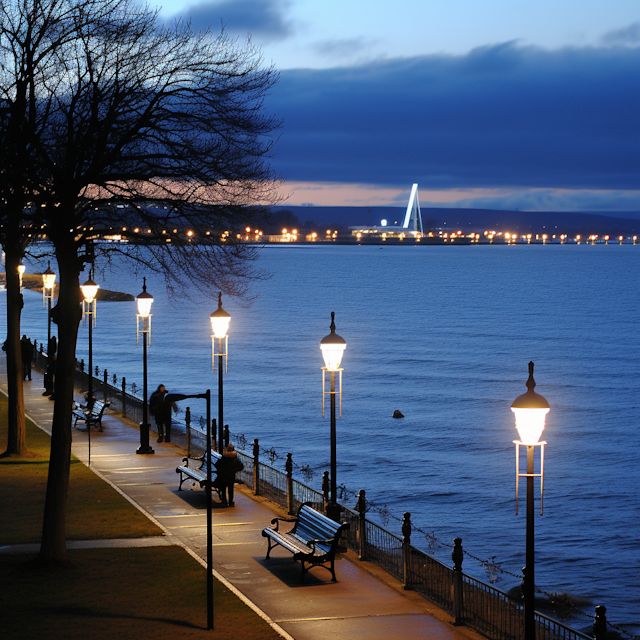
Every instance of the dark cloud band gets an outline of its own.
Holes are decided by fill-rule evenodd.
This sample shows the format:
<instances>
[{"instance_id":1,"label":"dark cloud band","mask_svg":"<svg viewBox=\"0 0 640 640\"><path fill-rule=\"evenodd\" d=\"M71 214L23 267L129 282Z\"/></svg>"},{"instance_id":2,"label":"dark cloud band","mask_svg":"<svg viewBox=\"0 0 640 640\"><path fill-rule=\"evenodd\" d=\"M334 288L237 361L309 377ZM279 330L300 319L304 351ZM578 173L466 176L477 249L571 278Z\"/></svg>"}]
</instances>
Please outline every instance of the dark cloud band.
<instances>
[{"instance_id":1,"label":"dark cloud band","mask_svg":"<svg viewBox=\"0 0 640 640\"><path fill-rule=\"evenodd\" d=\"M288 0L216 0L191 6L180 13L183 20L190 21L195 30L206 30L210 28L216 32L222 24L230 34L245 36L249 34L256 36L263 43L285 39L292 34L292 26L285 16L289 4Z\"/></svg>"},{"instance_id":2,"label":"dark cloud band","mask_svg":"<svg viewBox=\"0 0 640 640\"><path fill-rule=\"evenodd\" d=\"M475 50L464 56L433 56L381 61L355 67L318 70L285 70L268 106L284 120L283 134L276 148L275 164L290 180L388 184L402 184L418 181L422 187L441 188L476 187L535 187L581 189L639 189L640 178L640 48L593 48L547 51L509 43Z\"/></svg>"}]
</instances>

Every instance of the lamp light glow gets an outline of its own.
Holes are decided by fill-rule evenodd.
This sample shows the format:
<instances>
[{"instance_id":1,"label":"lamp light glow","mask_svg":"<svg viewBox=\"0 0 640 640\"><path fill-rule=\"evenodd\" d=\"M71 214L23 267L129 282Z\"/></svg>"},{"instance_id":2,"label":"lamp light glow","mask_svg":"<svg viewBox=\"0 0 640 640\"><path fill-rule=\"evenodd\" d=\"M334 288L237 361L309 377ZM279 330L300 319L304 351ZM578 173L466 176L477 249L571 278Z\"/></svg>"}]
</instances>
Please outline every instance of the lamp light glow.
<instances>
[{"instance_id":1,"label":"lamp light glow","mask_svg":"<svg viewBox=\"0 0 640 640\"><path fill-rule=\"evenodd\" d=\"M548 401L542 396L534 392L536 384L533 377L534 362L529 362L529 377L526 384L528 391L517 398L513 403L511 407L516 419L516 427L522 443L529 446L538 444L541 435L545 427L545 416L549 412L550 408Z\"/></svg>"},{"instance_id":2,"label":"lamp light glow","mask_svg":"<svg viewBox=\"0 0 640 640\"><path fill-rule=\"evenodd\" d=\"M335 372L339 370L343 354L346 347L346 341L340 336L335 333L335 324L334 320L335 312L331 313L332 321L330 327L331 333L321 340L320 346L325 364L326 370Z\"/></svg>"},{"instance_id":3,"label":"lamp light glow","mask_svg":"<svg viewBox=\"0 0 640 640\"><path fill-rule=\"evenodd\" d=\"M138 315L143 318L147 318L150 316L151 306L153 302L153 296L147 292L146 287L146 277L143 282L143 291L136 297L138 311Z\"/></svg>"},{"instance_id":4,"label":"lamp light glow","mask_svg":"<svg viewBox=\"0 0 640 640\"><path fill-rule=\"evenodd\" d=\"M221 340L226 338L231 316L222 308L221 297L221 291L219 297L218 309L210 315L211 327L212 327L213 337Z\"/></svg>"},{"instance_id":5,"label":"lamp light glow","mask_svg":"<svg viewBox=\"0 0 640 640\"><path fill-rule=\"evenodd\" d=\"M81 287L82 292L84 299L87 304L91 304L95 300L99 287L90 277Z\"/></svg>"},{"instance_id":6,"label":"lamp light glow","mask_svg":"<svg viewBox=\"0 0 640 640\"><path fill-rule=\"evenodd\" d=\"M46 271L42 274L43 280L43 284L44 288L49 290L53 289L55 283L56 277L56 273L51 270L49 265Z\"/></svg>"}]
</instances>

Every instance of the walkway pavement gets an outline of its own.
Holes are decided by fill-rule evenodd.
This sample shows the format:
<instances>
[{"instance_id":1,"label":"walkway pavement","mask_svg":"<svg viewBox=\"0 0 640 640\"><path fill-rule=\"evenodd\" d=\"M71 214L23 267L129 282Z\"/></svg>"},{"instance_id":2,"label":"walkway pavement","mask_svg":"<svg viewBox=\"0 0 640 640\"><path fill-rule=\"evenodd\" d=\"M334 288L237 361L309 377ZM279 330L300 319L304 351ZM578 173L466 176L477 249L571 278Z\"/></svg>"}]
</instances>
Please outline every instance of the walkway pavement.
<instances>
[{"instance_id":1,"label":"walkway pavement","mask_svg":"<svg viewBox=\"0 0 640 640\"><path fill-rule=\"evenodd\" d=\"M300 583L300 567L287 552L279 548L273 551L270 561L265 561L266 543L260 532L275 515L268 502L252 497L248 490L236 490L235 508L213 508L213 555L216 577L223 580L285 637L297 640L337 640L365 637L369 640L462 640L480 637L466 628L453 626L448 615L413 592L402 590L397 582L347 553L336 562L337 583L331 583L328 571L317 568L306 574L304 583ZM69 549L95 546L148 546L160 544L179 544L203 563L206 556L206 501L204 491L199 489L178 491L178 476L175 471L186 452L176 443L153 444L156 454L143 456L135 454L140 441L137 426L115 414L105 414L102 432L91 431L91 469L107 481L163 529L164 536L139 540L107 540L68 542ZM42 375L34 371L33 382L25 382L25 405L28 416L45 431L50 431L53 402L42 396ZM88 459L87 431L73 429L73 453L86 464ZM0 361L0 387L6 392L6 365L4 357ZM32 552L38 545L21 545L21 547L5 548L4 552Z\"/></svg>"}]
</instances>

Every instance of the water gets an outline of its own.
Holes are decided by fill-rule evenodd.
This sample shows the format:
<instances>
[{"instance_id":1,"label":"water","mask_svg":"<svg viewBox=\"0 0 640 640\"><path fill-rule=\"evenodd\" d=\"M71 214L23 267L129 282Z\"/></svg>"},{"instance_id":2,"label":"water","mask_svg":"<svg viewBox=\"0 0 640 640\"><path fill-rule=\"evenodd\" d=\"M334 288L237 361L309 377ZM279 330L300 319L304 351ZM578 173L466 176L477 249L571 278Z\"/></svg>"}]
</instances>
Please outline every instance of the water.
<instances>
[{"instance_id":1,"label":"water","mask_svg":"<svg viewBox=\"0 0 640 640\"><path fill-rule=\"evenodd\" d=\"M320 339L329 333L330 312L335 310L337 332L348 341L344 359L343 417L338 422L338 481L353 493L364 487L370 500L398 517L410 510L415 526L447 545L459 535L466 550L519 576L525 553L524 483L521 487L520 516L515 516L514 422L510 404L525 390L528 361L534 360L537 389L551 403L546 429L544 516L536 515L536 583L547 592L564 592L585 599L582 608L592 615L595 604L606 604L608 619L636 634L640 632L639 458L637 445L640 375L638 265L638 246L560 246L378 247L266 247L258 263L273 276L254 285L259 296L249 308L222 301L231 316L228 373L225 377L225 420L233 431L280 452L280 467L288 450L297 464L320 468L309 484L319 489L321 471L329 465L329 418L322 418ZM170 304L159 281L148 278L148 289L154 296L149 372L150 388L163 382L170 391L202 392L209 387L216 393L217 376L212 376L209 316L216 302ZM142 385L141 349L136 349L135 303L99 303L93 362ZM46 338L46 316L40 293L26 292L22 327L30 337ZM125 268L95 276L104 288L139 294L142 280ZM466 556L463 570L484 580L490 579L480 564ZM495 585L505 591L519 584L519 579L499 572ZM81 327L77 357L87 359L87 328ZM427 550L427 538L414 530L413 545ZM435 553L450 566L450 549L445 546ZM387 528L399 532L399 521L391 518ZM397 408L406 416L400 421L390 417ZM342 499L353 507L355 496ZM382 520L373 508L372 519Z\"/></svg>"}]
</instances>

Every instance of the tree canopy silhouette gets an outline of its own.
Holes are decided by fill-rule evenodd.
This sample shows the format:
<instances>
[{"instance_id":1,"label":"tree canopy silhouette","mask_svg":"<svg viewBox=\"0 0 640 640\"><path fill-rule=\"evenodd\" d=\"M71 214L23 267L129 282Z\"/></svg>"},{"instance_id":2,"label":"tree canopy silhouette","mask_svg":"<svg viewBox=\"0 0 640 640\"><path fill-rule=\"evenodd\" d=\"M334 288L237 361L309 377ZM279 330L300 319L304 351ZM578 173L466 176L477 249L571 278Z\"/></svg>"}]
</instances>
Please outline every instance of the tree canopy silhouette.
<instances>
[{"instance_id":1,"label":"tree canopy silhouette","mask_svg":"<svg viewBox=\"0 0 640 640\"><path fill-rule=\"evenodd\" d=\"M240 45L223 34L194 33L188 24L160 25L155 11L127 0L14 0L0 3L0 81L8 116L0 121L12 144L0 150L0 170L9 177L7 189L23 198L12 211L17 228L40 227L53 247L60 275L59 297L51 317L58 326L58 351L51 455L40 558L49 561L65 560L65 516L71 442L71 414L77 332L81 316L79 278L85 264L93 259L92 240L116 232L131 242L108 246L163 274L169 288L191 282L207 294L220 290L242 296L255 272L251 264L256 252L248 245L234 242L234 230L243 227L265 206L276 202L278 182L268 163L279 122L265 111L264 96L278 79L274 68L264 68L259 50L249 43Z\"/></svg>"}]
</instances>

